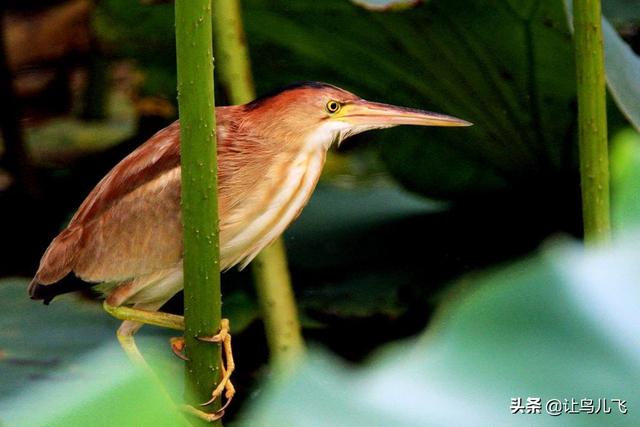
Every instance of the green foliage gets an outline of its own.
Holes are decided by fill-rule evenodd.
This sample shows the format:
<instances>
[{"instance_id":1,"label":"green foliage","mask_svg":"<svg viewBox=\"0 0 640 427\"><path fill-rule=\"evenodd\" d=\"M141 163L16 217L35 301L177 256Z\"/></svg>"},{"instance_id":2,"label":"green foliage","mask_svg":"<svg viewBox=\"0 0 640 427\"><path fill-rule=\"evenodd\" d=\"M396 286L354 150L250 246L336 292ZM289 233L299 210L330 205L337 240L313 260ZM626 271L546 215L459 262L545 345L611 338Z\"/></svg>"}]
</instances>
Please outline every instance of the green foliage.
<instances>
[{"instance_id":1,"label":"green foliage","mask_svg":"<svg viewBox=\"0 0 640 427\"><path fill-rule=\"evenodd\" d=\"M256 73L268 82L276 76L282 82L302 77L327 79L371 98L436 110L472 121L476 125L468 129L398 129L384 134L383 156L392 173L410 188L431 196L456 197L504 189L527 181L546 177L572 164L567 157L573 140L575 84L570 35L566 26L562 5L555 1L527 2L453 0L447 2L435 1L405 12L385 14L358 12L342 1L330 2L327 8L319 11L309 1L299 2L293 7L274 7L274 2L254 2L246 23L251 43L262 52L285 49L285 57L256 66ZM300 66L292 58L305 58L306 65Z\"/></svg>"},{"instance_id":2,"label":"green foliage","mask_svg":"<svg viewBox=\"0 0 640 427\"><path fill-rule=\"evenodd\" d=\"M49 306L33 302L26 296L26 280L5 280L0 282L0 298L3 302L3 309L0 315L0 397L0 426L4 422L10 426L87 426L184 425L181 415L177 415L155 380L134 369L117 343L114 335L119 322L105 314L100 305L69 295L60 296ZM159 329L149 329L139 342L141 348L171 387L179 398L182 388L180 382L183 365L169 350L167 333L158 334Z\"/></svg>"},{"instance_id":3,"label":"green foliage","mask_svg":"<svg viewBox=\"0 0 640 427\"><path fill-rule=\"evenodd\" d=\"M541 397L545 403L548 399L617 398L627 400L630 409L640 396L636 385L640 379L640 343L634 327L640 320L636 306L640 296L639 288L640 272L636 261L640 246L628 243L611 251L585 254L580 248L565 246L547 250L540 256L488 274L466 280L451 292L428 330L420 338L392 346L372 360L365 369L353 369L318 351L289 381L271 385L251 411L247 425L275 426L280 425L366 425L370 426L467 425L483 426L504 425L634 425L640 423L640 416L631 409L627 415L620 415L616 406L610 415L563 414L557 419L544 413L538 415L510 414L510 398Z\"/></svg>"},{"instance_id":4,"label":"green foliage","mask_svg":"<svg viewBox=\"0 0 640 427\"><path fill-rule=\"evenodd\" d=\"M24 386L35 385L41 381L49 382L54 371L64 374L69 370L69 360L75 356L95 349L102 343L114 338L117 322L104 314L97 304L90 304L86 302L76 302L69 296L62 296L49 306L34 303L27 297L25 280L5 280L0 283L0 298L3 302L3 309L0 315L0 341L2 345L0 352L0 396L7 397L18 391ZM74 309L69 307L70 302Z\"/></svg>"},{"instance_id":5,"label":"green foliage","mask_svg":"<svg viewBox=\"0 0 640 427\"><path fill-rule=\"evenodd\" d=\"M72 372L54 382L49 382L33 390L27 390L16 398L0 402L0 422L5 421L7 425L61 427L106 426L187 426L191 425L177 409L158 381L142 371L135 370L126 360L122 360L122 351L115 341L84 357L75 359Z\"/></svg>"}]
</instances>

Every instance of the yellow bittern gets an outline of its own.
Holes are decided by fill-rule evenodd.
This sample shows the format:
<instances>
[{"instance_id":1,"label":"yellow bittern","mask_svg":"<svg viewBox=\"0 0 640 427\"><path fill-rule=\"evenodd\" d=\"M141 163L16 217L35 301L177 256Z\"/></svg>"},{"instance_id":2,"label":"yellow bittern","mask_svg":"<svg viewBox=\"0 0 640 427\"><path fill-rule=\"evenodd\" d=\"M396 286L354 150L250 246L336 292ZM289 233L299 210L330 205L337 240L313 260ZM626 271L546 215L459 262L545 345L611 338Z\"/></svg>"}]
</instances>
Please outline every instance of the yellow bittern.
<instances>
[{"instance_id":1,"label":"yellow bittern","mask_svg":"<svg viewBox=\"0 0 640 427\"><path fill-rule=\"evenodd\" d=\"M299 214L309 199L319 178L330 146L363 131L403 125L434 126L469 126L464 120L431 112L367 101L349 92L325 83L305 82L292 85L244 105L219 107L215 109L217 127L220 264L223 270L238 265L243 268L266 246L276 239ZM118 164L100 181L80 206L68 225L51 243L41 259L38 271L29 287L30 297L48 302L58 294L78 289L78 277L82 286L95 286L106 298L104 306L113 315L124 321L118 330L118 336L126 351L135 358L140 358L133 340L134 333L145 323L179 329L183 328L182 317L156 311L183 288L180 193L181 185L179 123L175 122L157 133ZM228 378L233 367L227 365L225 379L213 393L215 399L227 388L227 397L233 394ZM215 340L228 344L228 330L225 325Z\"/></svg>"}]
</instances>

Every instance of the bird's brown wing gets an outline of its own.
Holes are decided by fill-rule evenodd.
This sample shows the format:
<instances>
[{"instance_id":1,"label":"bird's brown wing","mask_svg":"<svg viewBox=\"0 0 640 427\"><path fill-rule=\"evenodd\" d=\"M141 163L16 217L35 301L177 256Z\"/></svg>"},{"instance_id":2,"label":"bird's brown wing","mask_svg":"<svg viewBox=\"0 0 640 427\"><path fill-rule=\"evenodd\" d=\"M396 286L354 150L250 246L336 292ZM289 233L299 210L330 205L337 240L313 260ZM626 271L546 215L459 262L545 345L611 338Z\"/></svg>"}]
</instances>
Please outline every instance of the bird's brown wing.
<instances>
[{"instance_id":1,"label":"bird's brown wing","mask_svg":"<svg viewBox=\"0 0 640 427\"><path fill-rule=\"evenodd\" d=\"M58 283L59 292L50 286L73 273L86 282L121 282L176 266L182 260L182 232L180 202L180 157L179 126L177 122L159 132L115 166L96 186L82 204L66 228L51 243L42 258L36 275L29 288L32 297L48 300L58 293L78 289L74 284ZM218 146L218 204L220 220L221 268L230 268L232 263L225 243L242 230L242 225L260 212L258 208L247 209L246 204L253 205L261 188L258 183L264 181L275 152L267 145L255 138L251 138L237 123L241 106L216 107Z\"/></svg>"},{"instance_id":2,"label":"bird's brown wing","mask_svg":"<svg viewBox=\"0 0 640 427\"><path fill-rule=\"evenodd\" d=\"M53 240L43 256L38 270L29 290L33 297L38 286L47 285L57 282L72 272L83 280L90 282L120 281L172 266L180 261L182 252L180 206L180 185L179 126L177 122L159 132L124 159L103 178L84 201L66 228Z\"/></svg>"}]
</instances>

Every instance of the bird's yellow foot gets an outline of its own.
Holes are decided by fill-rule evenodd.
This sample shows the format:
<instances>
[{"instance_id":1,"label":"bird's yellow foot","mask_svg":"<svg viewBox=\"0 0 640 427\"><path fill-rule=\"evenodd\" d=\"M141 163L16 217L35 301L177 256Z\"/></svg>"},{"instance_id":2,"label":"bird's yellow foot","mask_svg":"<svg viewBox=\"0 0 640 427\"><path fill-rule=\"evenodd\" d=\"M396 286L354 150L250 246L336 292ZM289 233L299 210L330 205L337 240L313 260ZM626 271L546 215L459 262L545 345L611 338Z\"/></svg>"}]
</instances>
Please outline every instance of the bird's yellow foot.
<instances>
[{"instance_id":1,"label":"bird's yellow foot","mask_svg":"<svg viewBox=\"0 0 640 427\"><path fill-rule=\"evenodd\" d=\"M208 413L188 405L183 408L186 412L208 421L213 421L221 418L224 414L224 410L227 408L235 394L235 388L230 380L231 375L234 371L235 367L231 344L231 337L229 323L228 319L222 319L220 332L214 336L208 337L198 337L199 340L208 342L221 343L223 347L224 358L224 362L221 367L222 378L216 389L212 392L212 396L210 400L201 404L201 406L206 406L212 403L224 393L226 401L222 408L214 413ZM174 337L169 340L173 353L184 361L188 360L185 354L185 342L184 337Z\"/></svg>"},{"instance_id":2,"label":"bird's yellow foot","mask_svg":"<svg viewBox=\"0 0 640 427\"><path fill-rule=\"evenodd\" d=\"M223 412L227 408L235 394L235 389L230 380L230 378L235 368L234 358L232 352L230 328L228 319L222 319L220 332L214 336L208 337L198 337L199 340L216 343L221 343L223 347L224 358L224 362L221 367L222 377L217 387L213 390L211 399L201 405L204 406L209 405L222 395L223 391L227 402L223 406L217 413Z\"/></svg>"}]
</instances>

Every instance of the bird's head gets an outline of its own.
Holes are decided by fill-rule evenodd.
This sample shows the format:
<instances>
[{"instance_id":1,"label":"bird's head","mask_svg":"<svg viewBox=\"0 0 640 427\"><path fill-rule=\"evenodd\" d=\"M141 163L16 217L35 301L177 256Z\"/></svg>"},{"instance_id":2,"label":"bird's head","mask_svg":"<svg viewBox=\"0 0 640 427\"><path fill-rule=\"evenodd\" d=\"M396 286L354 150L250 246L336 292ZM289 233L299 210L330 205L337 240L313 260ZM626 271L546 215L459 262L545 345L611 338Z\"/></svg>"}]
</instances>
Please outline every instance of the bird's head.
<instances>
[{"instance_id":1,"label":"bird's head","mask_svg":"<svg viewBox=\"0 0 640 427\"><path fill-rule=\"evenodd\" d=\"M308 145L310 148L320 146L327 148L333 143L339 143L348 137L368 130L387 128L400 125L435 126L471 126L469 122L454 117L422 110L368 101L335 86L317 82L303 82L286 87L274 93L262 97L244 106L245 112L258 124L261 131L282 143L296 143Z\"/></svg>"}]
</instances>

